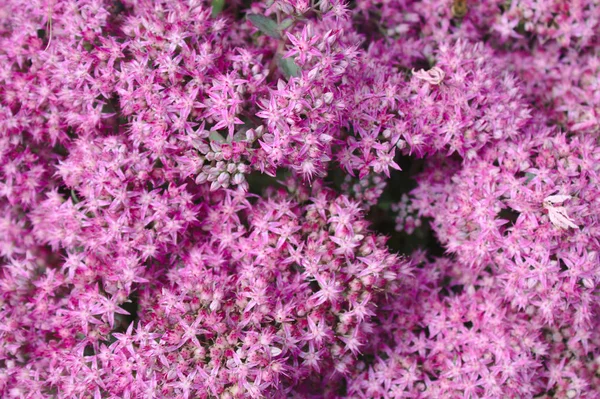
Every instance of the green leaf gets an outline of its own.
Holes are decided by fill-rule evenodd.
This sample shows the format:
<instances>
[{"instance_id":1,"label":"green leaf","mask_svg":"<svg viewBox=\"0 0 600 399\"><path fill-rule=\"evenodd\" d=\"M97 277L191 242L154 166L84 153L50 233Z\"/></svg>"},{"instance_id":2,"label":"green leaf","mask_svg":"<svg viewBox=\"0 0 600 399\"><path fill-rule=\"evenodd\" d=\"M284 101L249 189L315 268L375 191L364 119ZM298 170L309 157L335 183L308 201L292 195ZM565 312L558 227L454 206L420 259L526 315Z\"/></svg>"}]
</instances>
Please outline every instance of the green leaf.
<instances>
[{"instance_id":1,"label":"green leaf","mask_svg":"<svg viewBox=\"0 0 600 399\"><path fill-rule=\"evenodd\" d=\"M212 141L216 141L220 143L225 143L225 139L221 134L216 131L210 131L209 138Z\"/></svg>"},{"instance_id":2,"label":"green leaf","mask_svg":"<svg viewBox=\"0 0 600 399\"><path fill-rule=\"evenodd\" d=\"M389 211L391 209L392 201L388 200L386 200L378 202L377 206L381 209L385 211Z\"/></svg>"},{"instance_id":3,"label":"green leaf","mask_svg":"<svg viewBox=\"0 0 600 399\"><path fill-rule=\"evenodd\" d=\"M294 23L294 19L292 18L287 18L281 22L279 26L279 30L282 31L288 28Z\"/></svg>"},{"instance_id":4,"label":"green leaf","mask_svg":"<svg viewBox=\"0 0 600 399\"><path fill-rule=\"evenodd\" d=\"M294 62L293 58L280 58L278 62L281 71L288 80L291 77L297 77L300 73L300 69L296 63Z\"/></svg>"},{"instance_id":5,"label":"green leaf","mask_svg":"<svg viewBox=\"0 0 600 399\"><path fill-rule=\"evenodd\" d=\"M245 141L246 137L246 131L249 129L240 129L234 134L233 138L233 142L238 142Z\"/></svg>"},{"instance_id":6,"label":"green leaf","mask_svg":"<svg viewBox=\"0 0 600 399\"><path fill-rule=\"evenodd\" d=\"M281 37L277 23L273 20L264 16L256 14L248 14L247 19L261 32L273 38L277 39L281 39Z\"/></svg>"},{"instance_id":7,"label":"green leaf","mask_svg":"<svg viewBox=\"0 0 600 399\"><path fill-rule=\"evenodd\" d=\"M525 174L526 178L527 176L526 183L528 183L536 177L536 175L532 173L528 172L526 172Z\"/></svg>"},{"instance_id":8,"label":"green leaf","mask_svg":"<svg viewBox=\"0 0 600 399\"><path fill-rule=\"evenodd\" d=\"M211 14L214 19L219 13L221 13L224 8L225 4L225 0L212 0L211 6L212 4L212 10Z\"/></svg>"},{"instance_id":9,"label":"green leaf","mask_svg":"<svg viewBox=\"0 0 600 399\"><path fill-rule=\"evenodd\" d=\"M71 192L71 196L73 204L78 204L80 201L76 194L75 193L75 192L72 188Z\"/></svg>"}]
</instances>

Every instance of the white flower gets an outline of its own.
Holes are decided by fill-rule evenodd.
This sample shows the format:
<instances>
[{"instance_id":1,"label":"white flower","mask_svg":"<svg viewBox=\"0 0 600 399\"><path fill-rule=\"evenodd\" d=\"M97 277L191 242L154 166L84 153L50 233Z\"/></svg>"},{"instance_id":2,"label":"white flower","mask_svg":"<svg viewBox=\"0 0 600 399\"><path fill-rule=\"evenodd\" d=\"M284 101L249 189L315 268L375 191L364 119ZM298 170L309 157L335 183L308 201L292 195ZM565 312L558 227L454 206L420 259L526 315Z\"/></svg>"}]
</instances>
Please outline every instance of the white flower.
<instances>
[{"instance_id":1,"label":"white flower","mask_svg":"<svg viewBox=\"0 0 600 399\"><path fill-rule=\"evenodd\" d=\"M543 202L543 207L548 210L548 215L550 220L553 225L557 227L562 229L575 228L577 229L578 227L568 215L565 207L561 206L555 208L554 204L559 204L571 198L571 196L565 195L553 195L545 198Z\"/></svg>"},{"instance_id":2,"label":"white flower","mask_svg":"<svg viewBox=\"0 0 600 399\"><path fill-rule=\"evenodd\" d=\"M549 196L544 199L544 203L557 204L563 203L565 201L572 198L571 196L567 195L553 195Z\"/></svg>"},{"instance_id":3,"label":"white flower","mask_svg":"<svg viewBox=\"0 0 600 399\"><path fill-rule=\"evenodd\" d=\"M422 69L418 71L412 70L413 75L417 78L425 81L433 85L438 85L444 80L445 74L443 70L438 67L434 67L427 71Z\"/></svg>"},{"instance_id":4,"label":"white flower","mask_svg":"<svg viewBox=\"0 0 600 399\"><path fill-rule=\"evenodd\" d=\"M271 356L275 357L280 355L282 353L282 349L273 346L269 348Z\"/></svg>"}]
</instances>

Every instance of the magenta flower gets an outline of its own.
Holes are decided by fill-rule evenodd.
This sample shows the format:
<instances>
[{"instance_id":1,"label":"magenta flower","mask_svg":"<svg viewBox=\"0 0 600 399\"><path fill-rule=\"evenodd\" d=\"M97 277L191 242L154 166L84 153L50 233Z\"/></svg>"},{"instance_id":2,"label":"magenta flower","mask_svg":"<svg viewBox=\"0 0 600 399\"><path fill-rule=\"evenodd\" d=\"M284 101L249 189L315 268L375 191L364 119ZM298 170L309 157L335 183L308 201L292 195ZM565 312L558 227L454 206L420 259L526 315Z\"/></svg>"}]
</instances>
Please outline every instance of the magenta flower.
<instances>
[{"instance_id":1,"label":"magenta flower","mask_svg":"<svg viewBox=\"0 0 600 399\"><path fill-rule=\"evenodd\" d=\"M467 1L457 0L261 0L254 2L211 0L35 0L31 2L4 0L0 5L0 398L226 398L600 398L600 182L600 54L598 1L524 0Z\"/></svg>"}]
</instances>

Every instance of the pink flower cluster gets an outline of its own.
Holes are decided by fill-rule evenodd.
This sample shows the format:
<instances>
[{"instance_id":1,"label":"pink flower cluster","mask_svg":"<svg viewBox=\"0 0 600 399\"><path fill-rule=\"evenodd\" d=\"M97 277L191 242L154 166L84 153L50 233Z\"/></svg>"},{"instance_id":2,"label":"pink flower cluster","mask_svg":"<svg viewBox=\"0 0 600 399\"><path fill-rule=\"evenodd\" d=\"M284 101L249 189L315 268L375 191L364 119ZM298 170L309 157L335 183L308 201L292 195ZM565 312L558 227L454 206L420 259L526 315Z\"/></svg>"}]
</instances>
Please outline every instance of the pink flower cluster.
<instances>
[{"instance_id":1,"label":"pink flower cluster","mask_svg":"<svg viewBox=\"0 0 600 399\"><path fill-rule=\"evenodd\" d=\"M349 396L363 398L386 398L417 397L430 398L479 397L490 398L513 397L541 397L580 398L597 397L597 387L600 382L598 354L599 337L570 326L548 327L526 312L516 311L506 307L502 296L496 288L497 279L485 271L475 278L469 270L449 259L440 259L433 263L426 263L417 269L411 294L385 304L378 315L380 334L372 343L373 361L359 363L348 383ZM596 319L594 329L599 326Z\"/></svg>"},{"instance_id":2,"label":"pink flower cluster","mask_svg":"<svg viewBox=\"0 0 600 399\"><path fill-rule=\"evenodd\" d=\"M456 259L476 271L488 268L493 269L505 299L514 307L524 311L532 317L540 317L544 323L553 326L572 325L577 328L586 328L598 314L597 290L600 284L600 226L598 218L598 195L600 191L600 146L593 136L568 137L553 129L532 125L517 142L508 141L485 151L477 161L465 163L459 170L446 169L447 173L439 173L440 166L434 164L419 177L422 183L412 192L414 203L422 216L432 217L432 225L442 243L449 252L456 254Z\"/></svg>"},{"instance_id":3,"label":"pink flower cluster","mask_svg":"<svg viewBox=\"0 0 600 399\"><path fill-rule=\"evenodd\" d=\"M557 398L600 398L600 1L520 0L505 1L441 0L260 0L4 0L0 8L0 398L200 398Z\"/></svg>"}]
</instances>

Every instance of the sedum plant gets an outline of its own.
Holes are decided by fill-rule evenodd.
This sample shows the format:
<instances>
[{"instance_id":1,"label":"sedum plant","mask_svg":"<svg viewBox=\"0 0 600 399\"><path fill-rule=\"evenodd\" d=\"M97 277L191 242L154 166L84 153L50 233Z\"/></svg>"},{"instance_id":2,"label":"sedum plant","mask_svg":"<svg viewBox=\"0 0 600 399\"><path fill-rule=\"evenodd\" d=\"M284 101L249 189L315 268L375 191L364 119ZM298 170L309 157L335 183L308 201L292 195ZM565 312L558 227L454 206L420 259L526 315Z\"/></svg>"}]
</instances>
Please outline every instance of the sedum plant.
<instances>
[{"instance_id":1,"label":"sedum plant","mask_svg":"<svg viewBox=\"0 0 600 399\"><path fill-rule=\"evenodd\" d=\"M521 0L503 1L439 0L212 0L3 0L0 9L0 398L161 398L600 398L600 40L600 5L599 1Z\"/></svg>"}]
</instances>

